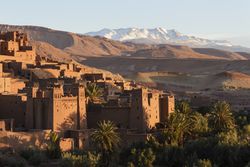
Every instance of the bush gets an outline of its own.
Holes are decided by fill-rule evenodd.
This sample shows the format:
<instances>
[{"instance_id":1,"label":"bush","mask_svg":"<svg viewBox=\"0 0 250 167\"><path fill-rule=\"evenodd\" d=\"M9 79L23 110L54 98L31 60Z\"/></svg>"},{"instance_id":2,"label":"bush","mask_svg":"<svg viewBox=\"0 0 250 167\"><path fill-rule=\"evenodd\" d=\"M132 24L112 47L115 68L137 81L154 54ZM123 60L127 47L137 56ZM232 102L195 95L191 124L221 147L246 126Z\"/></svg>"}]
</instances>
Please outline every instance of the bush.
<instances>
[{"instance_id":1,"label":"bush","mask_svg":"<svg viewBox=\"0 0 250 167\"><path fill-rule=\"evenodd\" d=\"M88 152L82 152L82 154L80 154L77 151L78 154L75 154L75 150L73 153L69 152L66 152L62 154L62 159L60 163L60 166L65 167L97 167L99 164L101 157L101 155L96 153Z\"/></svg>"},{"instance_id":2,"label":"bush","mask_svg":"<svg viewBox=\"0 0 250 167\"><path fill-rule=\"evenodd\" d=\"M47 161L47 158L43 152L37 152L29 158L29 164L32 165L37 166L41 164L42 163Z\"/></svg>"},{"instance_id":3,"label":"bush","mask_svg":"<svg viewBox=\"0 0 250 167\"><path fill-rule=\"evenodd\" d=\"M80 167L84 166L84 165L86 161L86 157L83 155L75 155L69 152L64 153L62 155L62 159L60 163L60 166L65 167Z\"/></svg>"},{"instance_id":4,"label":"bush","mask_svg":"<svg viewBox=\"0 0 250 167\"><path fill-rule=\"evenodd\" d=\"M39 165L43 162L46 162L47 161L47 157L46 157L45 153L39 150L33 149L34 148L30 148L26 149L20 151L20 156L27 160L28 161L30 165L38 166Z\"/></svg>"},{"instance_id":5,"label":"bush","mask_svg":"<svg viewBox=\"0 0 250 167\"><path fill-rule=\"evenodd\" d=\"M0 155L0 166L3 167L23 167L27 166L25 160L15 155Z\"/></svg>"},{"instance_id":6,"label":"bush","mask_svg":"<svg viewBox=\"0 0 250 167\"><path fill-rule=\"evenodd\" d=\"M35 150L31 148L26 148L28 149L21 150L19 154L20 154L20 156L27 160L28 160L34 155L35 151Z\"/></svg>"},{"instance_id":7,"label":"bush","mask_svg":"<svg viewBox=\"0 0 250 167\"><path fill-rule=\"evenodd\" d=\"M99 165L101 159L101 155L96 153L88 152L87 155L86 166L89 167L95 167Z\"/></svg>"},{"instance_id":8,"label":"bush","mask_svg":"<svg viewBox=\"0 0 250 167\"><path fill-rule=\"evenodd\" d=\"M133 148L132 150L131 148L131 155L129 157L130 161L129 162L130 166L134 164L135 166L142 167L146 166L148 167L152 167L153 165L153 163L155 159L155 155L151 148L141 149L137 149Z\"/></svg>"},{"instance_id":9,"label":"bush","mask_svg":"<svg viewBox=\"0 0 250 167\"><path fill-rule=\"evenodd\" d=\"M165 146L163 147L157 151L156 156L155 164L159 165L160 166L176 167L177 166L184 166L185 160L184 152L183 148L176 146Z\"/></svg>"},{"instance_id":10,"label":"bush","mask_svg":"<svg viewBox=\"0 0 250 167\"><path fill-rule=\"evenodd\" d=\"M198 161L195 166L200 167L212 167L212 164L210 160L206 159L202 160L201 159L199 160Z\"/></svg>"}]
</instances>

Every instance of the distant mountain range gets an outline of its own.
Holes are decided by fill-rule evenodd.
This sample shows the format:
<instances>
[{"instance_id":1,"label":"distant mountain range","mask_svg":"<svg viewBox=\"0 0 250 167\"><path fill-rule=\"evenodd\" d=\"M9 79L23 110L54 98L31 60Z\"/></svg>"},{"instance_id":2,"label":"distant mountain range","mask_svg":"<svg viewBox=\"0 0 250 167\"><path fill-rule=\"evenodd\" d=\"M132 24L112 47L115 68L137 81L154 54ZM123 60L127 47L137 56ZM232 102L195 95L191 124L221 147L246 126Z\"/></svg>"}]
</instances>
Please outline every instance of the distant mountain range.
<instances>
[{"instance_id":1,"label":"distant mountain range","mask_svg":"<svg viewBox=\"0 0 250 167\"><path fill-rule=\"evenodd\" d=\"M168 30L164 28L144 29L146 28L123 28L119 29L103 29L99 31L86 33L86 35L95 36L99 36L114 40L125 42L129 42L145 44L164 44L183 45L191 47L200 48L211 48L220 49L237 52L250 52L250 48L248 48L231 44L229 41L223 40L211 40L183 34L173 29L172 30Z\"/></svg>"},{"instance_id":2,"label":"distant mountain range","mask_svg":"<svg viewBox=\"0 0 250 167\"><path fill-rule=\"evenodd\" d=\"M52 59L66 61L74 59L80 62L86 59L96 57L124 57L128 58L151 59L183 59L216 60L250 60L250 52L235 52L203 47L197 48L193 48L188 46L184 46L169 44L141 44L130 42L124 42L118 41L119 38L124 39L121 41L127 41L133 37L125 36L125 31L123 37L117 36L114 40L103 37L97 37L93 34L84 35L70 32L60 31L42 27L34 26L26 26L4 25L0 25L0 31L17 31L26 32L31 41L32 46L34 46L36 53L42 57L47 57ZM156 30L159 34L155 33L154 38L160 36L160 31L169 35L161 39L172 39L176 38L185 39L184 35L181 35L173 30L169 31L157 28ZM191 39L198 41L199 38L189 37ZM234 47L227 45L224 41L224 47ZM208 39L206 43L210 43Z\"/></svg>"}]
</instances>

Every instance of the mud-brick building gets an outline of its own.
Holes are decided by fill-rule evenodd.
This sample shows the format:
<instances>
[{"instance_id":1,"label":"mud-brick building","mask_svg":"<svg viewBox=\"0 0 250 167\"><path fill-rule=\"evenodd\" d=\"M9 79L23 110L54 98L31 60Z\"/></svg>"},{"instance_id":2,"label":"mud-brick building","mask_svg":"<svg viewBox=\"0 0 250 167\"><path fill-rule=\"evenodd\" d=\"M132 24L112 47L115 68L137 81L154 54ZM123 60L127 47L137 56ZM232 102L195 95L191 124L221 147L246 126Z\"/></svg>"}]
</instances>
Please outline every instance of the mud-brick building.
<instances>
[{"instance_id":1,"label":"mud-brick building","mask_svg":"<svg viewBox=\"0 0 250 167\"><path fill-rule=\"evenodd\" d=\"M135 130L139 132L145 132L149 130L154 127L158 123L166 120L169 114L174 111L174 96L163 95L161 92L144 88L136 88L131 90L126 90L116 99L109 100L106 104L89 104L87 114L88 128L96 128L99 121L105 120L109 120L115 123L119 128L130 129Z\"/></svg>"},{"instance_id":2,"label":"mud-brick building","mask_svg":"<svg viewBox=\"0 0 250 167\"><path fill-rule=\"evenodd\" d=\"M28 41L27 34L18 32L19 31L12 31L14 32L10 32L0 33L0 55L10 56L11 57L22 60L27 61L34 61L36 60L36 56L35 52L32 47L32 46L29 45Z\"/></svg>"},{"instance_id":3,"label":"mud-brick building","mask_svg":"<svg viewBox=\"0 0 250 167\"><path fill-rule=\"evenodd\" d=\"M26 95L22 94L3 93L1 94L0 95L0 119L9 119L13 120L13 126L17 128L24 128L25 124L25 120L26 102L27 98Z\"/></svg>"},{"instance_id":4,"label":"mud-brick building","mask_svg":"<svg viewBox=\"0 0 250 167\"><path fill-rule=\"evenodd\" d=\"M45 87L41 86L35 83L27 88L28 93L27 98L27 105L25 121L25 125L27 129L49 129L57 131L58 130L78 130L86 128L86 115L85 88L82 83L74 83L69 87L68 87L66 92L63 84L55 83L51 86Z\"/></svg>"}]
</instances>

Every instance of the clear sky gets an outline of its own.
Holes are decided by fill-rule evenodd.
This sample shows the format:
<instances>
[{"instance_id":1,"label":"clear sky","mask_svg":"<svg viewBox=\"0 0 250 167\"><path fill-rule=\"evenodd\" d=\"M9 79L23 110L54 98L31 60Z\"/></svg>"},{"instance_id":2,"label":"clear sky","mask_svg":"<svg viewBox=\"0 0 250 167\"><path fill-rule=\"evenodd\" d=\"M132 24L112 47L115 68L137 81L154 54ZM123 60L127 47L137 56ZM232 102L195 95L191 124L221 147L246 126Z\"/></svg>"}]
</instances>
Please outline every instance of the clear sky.
<instances>
[{"instance_id":1,"label":"clear sky","mask_svg":"<svg viewBox=\"0 0 250 167\"><path fill-rule=\"evenodd\" d=\"M250 46L250 0L10 0L0 1L1 10L0 13L0 24L32 25L43 26L61 30L82 33L99 30L103 28L114 28L137 27L146 28L163 27L169 29L175 29L182 33L187 34L196 35L208 38L214 38L229 39L238 43Z\"/></svg>"}]
</instances>

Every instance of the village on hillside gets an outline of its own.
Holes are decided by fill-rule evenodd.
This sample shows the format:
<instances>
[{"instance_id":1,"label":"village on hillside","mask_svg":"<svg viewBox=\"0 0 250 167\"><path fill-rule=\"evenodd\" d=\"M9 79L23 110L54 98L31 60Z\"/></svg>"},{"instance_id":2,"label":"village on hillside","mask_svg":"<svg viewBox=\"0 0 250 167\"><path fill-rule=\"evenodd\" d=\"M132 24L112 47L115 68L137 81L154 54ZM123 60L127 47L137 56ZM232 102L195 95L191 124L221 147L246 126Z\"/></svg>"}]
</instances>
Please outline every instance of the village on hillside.
<instances>
[{"instance_id":1,"label":"village on hillside","mask_svg":"<svg viewBox=\"0 0 250 167\"><path fill-rule=\"evenodd\" d=\"M239 99L242 103L231 103L236 112L231 112L230 104L225 101L219 101L192 93L188 96L175 96L173 92L152 88L149 83L139 83L127 80L117 74L83 65L74 60L66 61L61 61L39 55L30 44L27 34L19 31L0 32L0 166L48 166L77 167L81 166L92 167L126 166L133 167L171 166L192 166L203 167L222 166L249 165L249 149L249 114L243 109L248 107L248 99Z\"/></svg>"}]
</instances>

